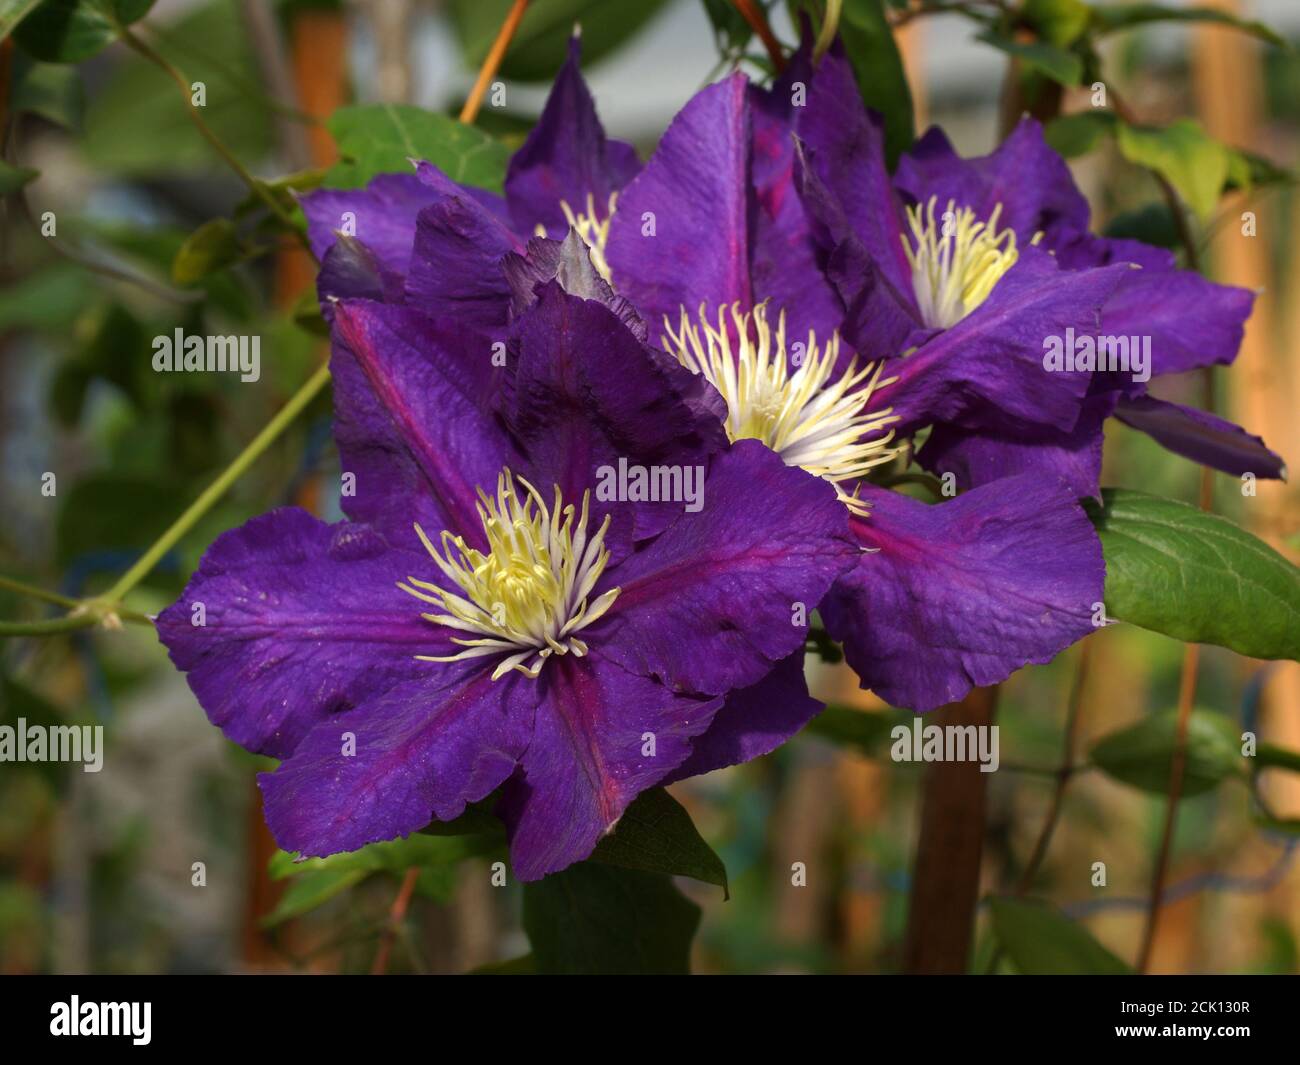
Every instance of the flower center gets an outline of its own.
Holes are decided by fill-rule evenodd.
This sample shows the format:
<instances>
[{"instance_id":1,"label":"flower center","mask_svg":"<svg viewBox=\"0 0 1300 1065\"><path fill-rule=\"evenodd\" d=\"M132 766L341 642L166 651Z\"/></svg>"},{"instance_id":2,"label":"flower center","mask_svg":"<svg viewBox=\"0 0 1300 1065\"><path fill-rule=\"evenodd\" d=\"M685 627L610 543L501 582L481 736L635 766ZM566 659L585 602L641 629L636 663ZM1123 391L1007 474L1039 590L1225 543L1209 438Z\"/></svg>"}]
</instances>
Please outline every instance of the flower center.
<instances>
[{"instance_id":1,"label":"flower center","mask_svg":"<svg viewBox=\"0 0 1300 1065\"><path fill-rule=\"evenodd\" d=\"M611 272L605 256L605 249L609 235L610 225L615 209L618 193L614 192L609 195L607 209L603 218L598 214L593 194L588 193L584 213L575 212L567 201L561 199L560 206L568 225L576 231L588 247L593 265L606 283L611 283ZM539 223L535 229L535 236L547 236L545 227Z\"/></svg>"},{"instance_id":2,"label":"flower center","mask_svg":"<svg viewBox=\"0 0 1300 1065\"><path fill-rule=\"evenodd\" d=\"M665 320L669 349L686 368L703 375L721 394L728 405L727 433L731 440L756 438L778 453L787 465L798 466L834 484L841 499L856 512L866 509L843 484L863 477L871 468L893 459L900 449L889 446L894 432L880 435L885 425L897 420L890 409L868 411L873 391L882 384L883 363L870 363L859 370L855 358L841 375L834 374L840 347L837 333L820 348L811 330L806 345L795 345L794 360L797 368L791 373L786 346L784 312L780 314L774 333L767 320L765 303L744 314L735 303L730 309L736 342L732 340L724 308L719 308L716 327L701 306L697 328L683 307L677 331Z\"/></svg>"},{"instance_id":3,"label":"flower center","mask_svg":"<svg viewBox=\"0 0 1300 1065\"><path fill-rule=\"evenodd\" d=\"M605 614L621 590L613 587L590 602L588 598L611 556L602 544L610 521L609 515L590 539L587 531L590 492L584 492L580 516L575 520L574 505L563 505L558 485L550 509L532 484L505 469L498 477L495 499L479 489L478 512L490 547L486 554L467 546L462 537L443 531L440 554L417 523L415 530L439 569L463 594L411 577L398 587L445 612L422 614L426 620L471 634L476 638L452 638L466 649L447 657L416 656L426 661L451 661L507 653L491 675L494 681L513 668L534 678L552 653L585 656L589 647L575 634Z\"/></svg>"},{"instance_id":4,"label":"flower center","mask_svg":"<svg viewBox=\"0 0 1300 1065\"><path fill-rule=\"evenodd\" d=\"M951 200L937 225L935 217L936 197L931 197L924 209L918 204L906 210L913 242L902 237L904 248L912 270L914 291L925 325L944 329L956 324L985 300L1001 278L1018 260L1015 232L1010 228L998 230L1001 204L996 206L986 223L977 221L972 208L955 209Z\"/></svg>"}]
</instances>

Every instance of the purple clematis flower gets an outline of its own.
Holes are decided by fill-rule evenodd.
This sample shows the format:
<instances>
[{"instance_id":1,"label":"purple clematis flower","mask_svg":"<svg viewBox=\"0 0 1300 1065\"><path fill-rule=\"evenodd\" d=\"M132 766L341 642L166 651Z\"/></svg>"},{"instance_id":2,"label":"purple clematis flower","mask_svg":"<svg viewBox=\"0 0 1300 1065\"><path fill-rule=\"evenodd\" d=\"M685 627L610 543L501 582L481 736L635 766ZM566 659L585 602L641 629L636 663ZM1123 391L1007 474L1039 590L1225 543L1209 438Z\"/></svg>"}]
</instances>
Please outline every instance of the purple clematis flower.
<instances>
[{"instance_id":1,"label":"purple clematis flower","mask_svg":"<svg viewBox=\"0 0 1300 1065\"><path fill-rule=\"evenodd\" d=\"M1022 361L1021 383L1077 390L1078 420L940 417L918 457L923 465L973 486L1024 471L1056 471L1080 496L1098 494L1103 422L1113 414L1178 453L1229 473L1284 476L1282 461L1257 438L1216 416L1148 395L1146 380L1235 359L1254 294L1176 269L1173 254L1135 241L1100 238L1089 234L1089 208L1060 156L1047 145L1037 122L1026 117L994 153L963 161L939 129L932 129L903 156L892 182L886 170L879 122L860 105L843 59L832 53L816 72L807 117L797 126L809 162L804 193L828 256L828 271L847 307L844 336L860 350L885 358L915 346L911 360L944 348L942 358L975 362L1012 357ZM1130 265L1108 296L1095 323L1068 323L1037 312L1077 301L1087 277L1125 262ZM975 334L985 321L1010 350L997 353ZM1008 307L1022 289L1038 307ZM1047 366L1055 344L1061 366Z\"/></svg>"},{"instance_id":2,"label":"purple clematis flower","mask_svg":"<svg viewBox=\"0 0 1300 1065\"><path fill-rule=\"evenodd\" d=\"M505 253L522 251L527 240L538 235L561 239L573 226L592 248L597 264L619 190L640 170L635 151L630 144L606 138L579 68L581 39L575 35L538 123L511 160L504 185L504 196L458 183L429 163L420 163L413 174L378 174L364 189L315 191L302 198L312 248L323 264L317 287L324 296L381 298L386 302L410 301L429 314L455 314L461 322L504 335L508 293L497 265ZM354 254L332 254L345 219L348 233L362 244L372 261L361 276L379 289L360 284Z\"/></svg>"},{"instance_id":3,"label":"purple clematis flower","mask_svg":"<svg viewBox=\"0 0 1300 1065\"><path fill-rule=\"evenodd\" d=\"M685 369L647 347L608 305L615 300L588 265L582 282L598 299L573 295L556 279L534 283L529 304L510 325L506 369L493 375L491 339L405 306L362 299L340 300L332 314L335 433L344 470L355 475L355 491L341 500L348 520L331 526L298 509L275 510L217 538L181 598L158 618L159 635L213 723L249 750L284 760L260 779L268 824L283 849L323 856L415 832L433 819L448 820L498 789L516 875L532 880L586 857L638 793L650 786L763 754L804 724L820 706L808 696L799 667L807 629L794 607L817 604L855 553L832 487L784 463L755 441L727 442L716 414L698 403L700 383ZM667 501L664 492L605 491L620 464L695 484L688 503Z\"/></svg>"},{"instance_id":4,"label":"purple clematis flower","mask_svg":"<svg viewBox=\"0 0 1300 1065\"><path fill-rule=\"evenodd\" d=\"M942 333L914 321L897 332L897 342L918 347L904 359L850 348L836 332L847 313L862 313L872 298L848 309L819 251L827 222L799 196L800 163L794 133L814 120L795 101L813 77L804 51L769 92L735 75L698 93L674 120L653 157L619 197L605 252L614 289L649 320L651 335L683 364L712 383L726 402L726 429L731 440L759 439L784 459L835 484L861 554L820 607L830 633L841 641L862 682L891 703L923 711L959 698L973 686L998 682L1028 662L1044 662L1091 630L1105 575L1098 538L1069 488L1054 475L1021 477L933 506L872 486L866 478L899 453L897 440L938 421L974 426L1071 428L1078 419L1084 383L1042 373L1038 337L1049 330L1089 329L1128 266L1065 272L1045 253L1031 254L1003 279L985 311ZM823 87L805 103L829 109L816 120L837 127L843 100ZM864 216L893 207L864 190L858 207ZM843 211L822 188L826 209Z\"/></svg>"}]
</instances>

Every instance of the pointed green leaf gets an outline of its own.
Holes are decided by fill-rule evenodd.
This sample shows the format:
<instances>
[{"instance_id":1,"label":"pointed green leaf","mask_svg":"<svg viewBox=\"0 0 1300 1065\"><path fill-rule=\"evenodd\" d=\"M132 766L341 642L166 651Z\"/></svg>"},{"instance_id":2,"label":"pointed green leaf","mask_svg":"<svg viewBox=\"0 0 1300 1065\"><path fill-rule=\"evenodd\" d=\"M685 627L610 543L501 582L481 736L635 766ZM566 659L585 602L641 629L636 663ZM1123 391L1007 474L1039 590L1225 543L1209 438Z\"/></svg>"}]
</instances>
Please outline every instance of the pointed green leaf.
<instances>
[{"instance_id":1,"label":"pointed green leaf","mask_svg":"<svg viewBox=\"0 0 1300 1065\"><path fill-rule=\"evenodd\" d=\"M1179 502L1124 489L1105 489L1102 505L1088 504L1089 514L1100 535L1107 567L1105 603L1111 617L1189 642L1217 644L1257 659L1300 658L1300 570L1257 538L1224 519Z\"/></svg>"},{"instance_id":2,"label":"pointed green leaf","mask_svg":"<svg viewBox=\"0 0 1300 1065\"><path fill-rule=\"evenodd\" d=\"M1117 127L1117 143L1121 152L1129 161L1161 174L1177 191L1182 199L1203 223L1212 216L1229 173L1229 154L1226 147L1209 136L1195 120L1183 119L1161 128L1132 126L1121 122Z\"/></svg>"},{"instance_id":3,"label":"pointed green leaf","mask_svg":"<svg viewBox=\"0 0 1300 1065\"><path fill-rule=\"evenodd\" d=\"M1102 945L1083 927L1047 905L1008 898L992 898L990 904L994 933L1002 949L1021 973L1027 975L1118 975L1131 973L1129 966Z\"/></svg>"},{"instance_id":4,"label":"pointed green leaf","mask_svg":"<svg viewBox=\"0 0 1300 1065\"><path fill-rule=\"evenodd\" d=\"M407 105L375 104L340 108L327 121L343 159L328 172L323 183L326 187L347 188L363 186L376 174L394 172L411 173L411 159L431 161L455 181L500 192L504 180L507 152L503 145L478 129L462 124L447 116Z\"/></svg>"},{"instance_id":5,"label":"pointed green leaf","mask_svg":"<svg viewBox=\"0 0 1300 1065\"><path fill-rule=\"evenodd\" d=\"M680 893L668 876L587 861L523 886L523 926L531 942L538 972L545 974L686 974L689 970L690 945L700 921L700 909Z\"/></svg>"},{"instance_id":6,"label":"pointed green leaf","mask_svg":"<svg viewBox=\"0 0 1300 1065\"><path fill-rule=\"evenodd\" d=\"M631 869L685 876L722 887L725 895L728 891L726 869L721 860L700 835L686 810L664 788L654 788L642 793L625 811L612 833L601 839L590 860Z\"/></svg>"},{"instance_id":7,"label":"pointed green leaf","mask_svg":"<svg viewBox=\"0 0 1300 1065\"><path fill-rule=\"evenodd\" d=\"M1168 791L1174 750L1176 745L1177 710L1167 710L1148 716L1137 724L1109 734L1097 742L1091 750L1090 760L1115 779L1149 792L1164 794ZM1235 723L1221 715L1207 711L1193 710L1188 721L1185 758L1181 794L1192 796L1211 790L1228 777L1241 774L1245 767L1241 751L1240 733Z\"/></svg>"},{"instance_id":8,"label":"pointed green leaf","mask_svg":"<svg viewBox=\"0 0 1300 1065\"><path fill-rule=\"evenodd\" d=\"M36 9L17 16L21 21L14 33L14 39L29 54L44 61L69 63L79 62L94 55L116 39L116 24L128 25L143 17L152 6L153 0L44 0ZM6 8L21 8L21 2L5 4ZM0 21L5 16L4 8L0 8Z\"/></svg>"}]
</instances>

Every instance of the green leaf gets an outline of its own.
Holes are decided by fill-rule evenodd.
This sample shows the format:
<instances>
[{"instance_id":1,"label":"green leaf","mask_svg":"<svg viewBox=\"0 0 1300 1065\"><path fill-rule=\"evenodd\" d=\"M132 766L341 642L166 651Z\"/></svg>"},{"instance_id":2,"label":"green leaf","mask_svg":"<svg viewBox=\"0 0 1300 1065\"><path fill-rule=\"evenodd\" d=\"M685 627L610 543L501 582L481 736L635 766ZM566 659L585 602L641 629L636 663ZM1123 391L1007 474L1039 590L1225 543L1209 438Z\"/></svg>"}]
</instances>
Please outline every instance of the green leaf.
<instances>
[{"instance_id":1,"label":"green leaf","mask_svg":"<svg viewBox=\"0 0 1300 1065\"><path fill-rule=\"evenodd\" d=\"M568 42L576 24L581 27L584 66L588 65L615 50L667 5L664 0L531 0L498 73L506 81L552 81L567 55ZM513 4L513 0L452 0L451 11L467 64L477 69L482 63Z\"/></svg>"},{"instance_id":2,"label":"green leaf","mask_svg":"<svg viewBox=\"0 0 1300 1065\"><path fill-rule=\"evenodd\" d=\"M630 869L685 876L722 887L725 895L729 894L725 865L700 835L686 810L664 788L654 788L642 793L625 811L613 832L602 839L591 856L591 860Z\"/></svg>"},{"instance_id":3,"label":"green leaf","mask_svg":"<svg viewBox=\"0 0 1300 1065\"><path fill-rule=\"evenodd\" d=\"M853 69L860 93L866 105L880 113L884 120L886 154L889 167L893 168L899 156L912 144L915 134L913 104L901 57L892 30L885 17L881 0L845 0L840 25L840 35Z\"/></svg>"},{"instance_id":4,"label":"green leaf","mask_svg":"<svg viewBox=\"0 0 1300 1065\"><path fill-rule=\"evenodd\" d=\"M1155 3L1100 4L1093 8L1093 24L1098 34L1131 29L1148 23L1164 21L1197 22L1211 22L1230 27L1252 35L1280 47L1289 47L1287 41L1262 22L1240 18L1226 11L1208 7L1171 7Z\"/></svg>"},{"instance_id":5,"label":"green leaf","mask_svg":"<svg viewBox=\"0 0 1300 1065\"><path fill-rule=\"evenodd\" d=\"M368 874L366 870L353 868L321 868L305 872L291 883L271 912L261 919L262 926L269 928L318 908L332 898L364 879Z\"/></svg>"},{"instance_id":6,"label":"green leaf","mask_svg":"<svg viewBox=\"0 0 1300 1065\"><path fill-rule=\"evenodd\" d=\"M523 926L531 942L538 972L545 974L686 974L689 970L690 945L700 921L700 909L679 892L668 876L585 861L537 881L523 885Z\"/></svg>"},{"instance_id":7,"label":"green leaf","mask_svg":"<svg viewBox=\"0 0 1300 1065\"><path fill-rule=\"evenodd\" d=\"M115 23L128 25L143 17L152 6L153 0L44 0L36 10L28 13L14 33L14 39L28 53L38 59L52 62L75 63L93 56L117 38ZM7 3L8 7L21 7L22 0L17 3ZM0 8L0 21L4 14Z\"/></svg>"},{"instance_id":8,"label":"green leaf","mask_svg":"<svg viewBox=\"0 0 1300 1065\"><path fill-rule=\"evenodd\" d=\"M74 130L81 126L85 105L85 95L78 69L74 66L38 62L21 55L16 57L11 105L14 111L36 114L55 124Z\"/></svg>"},{"instance_id":9,"label":"green leaf","mask_svg":"<svg viewBox=\"0 0 1300 1065\"><path fill-rule=\"evenodd\" d=\"M1224 646L1248 657L1300 659L1300 570L1255 537L1230 522L1183 503L1124 489L1105 489L1101 506L1091 502L1085 505L1100 535L1107 568L1104 598L1110 616L1186 641Z\"/></svg>"},{"instance_id":10,"label":"green leaf","mask_svg":"<svg viewBox=\"0 0 1300 1065\"><path fill-rule=\"evenodd\" d=\"M0 159L0 197L7 196L22 189L25 185L39 176L39 171L31 168L13 166Z\"/></svg>"},{"instance_id":11,"label":"green leaf","mask_svg":"<svg viewBox=\"0 0 1300 1065\"><path fill-rule=\"evenodd\" d=\"M1108 136L1114 131L1117 121L1113 112L1095 109L1056 118L1049 123L1044 130L1045 138L1052 148L1067 159L1083 155L1092 150L1103 136Z\"/></svg>"},{"instance_id":12,"label":"green leaf","mask_svg":"<svg viewBox=\"0 0 1300 1065\"><path fill-rule=\"evenodd\" d=\"M1079 56L1060 47L1039 41L1031 42L1019 41L990 30L977 35L976 39L992 46L1020 60L1024 65L1065 86L1075 86L1081 82L1083 71L1083 63Z\"/></svg>"},{"instance_id":13,"label":"green leaf","mask_svg":"<svg viewBox=\"0 0 1300 1065\"><path fill-rule=\"evenodd\" d=\"M326 187L349 188L362 186L378 173L411 172L411 159L430 161L457 182L501 191L508 154L504 146L481 131L445 116L407 105L377 104L341 108L327 122L344 160L331 168L323 183Z\"/></svg>"},{"instance_id":14,"label":"green leaf","mask_svg":"<svg viewBox=\"0 0 1300 1065\"><path fill-rule=\"evenodd\" d=\"M1294 184L1297 176L1291 171L1275 164L1267 158L1241 149L1228 148L1229 159L1228 174L1224 189L1238 189L1249 192L1255 188L1284 184Z\"/></svg>"},{"instance_id":15,"label":"green leaf","mask_svg":"<svg viewBox=\"0 0 1300 1065\"><path fill-rule=\"evenodd\" d=\"M1175 218L1167 203L1162 200L1148 204L1141 208L1120 213L1111 219L1105 229L1105 236L1117 239L1131 239L1172 250L1180 246L1181 240Z\"/></svg>"},{"instance_id":16,"label":"green leaf","mask_svg":"<svg viewBox=\"0 0 1300 1065\"><path fill-rule=\"evenodd\" d=\"M7 38L40 1L38 0L0 0L0 40Z\"/></svg>"},{"instance_id":17,"label":"green leaf","mask_svg":"<svg viewBox=\"0 0 1300 1065\"><path fill-rule=\"evenodd\" d=\"M1151 715L1134 725L1105 736L1094 745L1090 754L1091 761L1117 780L1149 792L1163 794L1168 792L1173 754L1176 744L1177 710L1165 710ZM1192 710L1188 722L1182 791L1183 796L1193 796L1213 789L1230 776L1240 775L1244 768L1239 731L1235 723L1221 715L1206 711Z\"/></svg>"},{"instance_id":18,"label":"green leaf","mask_svg":"<svg viewBox=\"0 0 1300 1065\"><path fill-rule=\"evenodd\" d=\"M908 710L893 710L881 712L865 712L831 704L819 713L806 727L806 732L826 739L843 746L852 746L868 756L877 756L892 742L891 731L899 725L909 726L914 715Z\"/></svg>"},{"instance_id":19,"label":"green leaf","mask_svg":"<svg viewBox=\"0 0 1300 1065\"><path fill-rule=\"evenodd\" d=\"M1053 908L1039 903L999 897L989 900L993 929L999 944L1019 972L1026 975L1119 975L1132 973L1130 967L1103 946L1085 929Z\"/></svg>"},{"instance_id":20,"label":"green leaf","mask_svg":"<svg viewBox=\"0 0 1300 1065\"><path fill-rule=\"evenodd\" d=\"M173 281L179 285L192 285L239 260L243 252L234 224L228 218L220 217L204 223L185 240L172 262L171 273Z\"/></svg>"},{"instance_id":21,"label":"green leaf","mask_svg":"<svg viewBox=\"0 0 1300 1065\"><path fill-rule=\"evenodd\" d=\"M151 62L130 53L115 63L106 81L96 86L86 113L84 148L91 165L115 175L144 176L152 180L175 173L224 171L224 164L193 124L178 86ZM189 83L204 82L207 103L200 111L204 120L235 157L249 162L264 158L272 143L272 118L275 106L262 91L260 74L236 0L212 0L152 34L156 50L177 67Z\"/></svg>"},{"instance_id":22,"label":"green leaf","mask_svg":"<svg viewBox=\"0 0 1300 1065\"><path fill-rule=\"evenodd\" d=\"M1022 19L1032 27L1040 39L1052 45L1066 47L1079 38L1089 25L1091 14L1089 6L1081 0L1026 0L1020 14Z\"/></svg>"},{"instance_id":23,"label":"green leaf","mask_svg":"<svg viewBox=\"0 0 1300 1065\"><path fill-rule=\"evenodd\" d=\"M1159 173L1176 189L1180 196L1202 222L1208 221L1215 210L1229 170L1229 153L1225 146L1207 135L1195 120L1182 119L1164 128L1130 126L1121 122L1117 128L1117 143L1120 151L1129 161Z\"/></svg>"}]
</instances>

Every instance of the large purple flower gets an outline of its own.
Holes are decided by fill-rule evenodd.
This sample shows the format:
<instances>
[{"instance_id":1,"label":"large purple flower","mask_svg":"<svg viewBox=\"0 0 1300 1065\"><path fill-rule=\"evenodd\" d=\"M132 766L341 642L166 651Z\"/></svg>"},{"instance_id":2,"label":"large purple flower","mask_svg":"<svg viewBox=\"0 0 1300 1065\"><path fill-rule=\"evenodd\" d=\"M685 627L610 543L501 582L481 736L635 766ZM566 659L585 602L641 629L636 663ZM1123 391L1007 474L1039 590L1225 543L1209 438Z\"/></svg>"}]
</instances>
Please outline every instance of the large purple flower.
<instances>
[{"instance_id":1,"label":"large purple flower","mask_svg":"<svg viewBox=\"0 0 1300 1065\"><path fill-rule=\"evenodd\" d=\"M1052 473L986 486L934 507L872 486L866 478L899 453L898 440L938 421L1004 429L1072 428L1078 420L1085 382L1042 372L1039 338L1045 330L1089 329L1127 266L1064 273L1046 253L1032 253L1003 279L985 309L941 334L913 323L898 331L897 357L909 343L918 349L904 358L861 358L882 353L855 352L836 335L847 309L818 257L824 219L806 209L797 188L801 170L794 133L811 119L800 110L800 93L813 76L802 52L770 92L735 75L702 91L677 116L643 171L620 195L605 250L614 288L649 320L651 334L685 365L712 383L725 400L728 436L761 440L788 462L835 483L862 553L822 605L822 614L865 684L896 705L926 710L961 697L971 686L999 681L1028 662L1044 662L1089 631L1105 573L1098 539L1070 490ZM883 199L861 190L861 214L893 209L885 187ZM845 104L824 87L805 109Z\"/></svg>"},{"instance_id":2,"label":"large purple flower","mask_svg":"<svg viewBox=\"0 0 1300 1065\"><path fill-rule=\"evenodd\" d=\"M592 248L597 264L619 190L638 172L639 163L632 145L606 138L579 68L580 38L575 35L538 123L511 160L502 196L458 183L429 163L421 163L414 173L376 175L363 190L322 189L306 195L302 201L312 248L324 264L318 286L323 297L381 296L388 302L410 301L428 314L454 314L463 322L501 334L506 326L506 290L497 264L504 253L522 251L526 241L537 234L560 239L574 226ZM347 259L331 254L343 229L366 247L374 262L371 272L380 280L380 293L362 288Z\"/></svg>"},{"instance_id":3,"label":"large purple flower","mask_svg":"<svg viewBox=\"0 0 1300 1065\"><path fill-rule=\"evenodd\" d=\"M1037 122L1029 117L989 156L963 161L938 129L931 129L901 160L892 182L886 169L879 123L860 106L844 61L832 53L817 71L798 134L807 147L806 201L819 222L830 275L847 306L843 335L861 351L886 358L913 346L921 357L981 362L1019 358L1025 391L1065 383L1080 399L1078 421L935 417L936 425L918 459L932 470L953 473L963 485L977 485L1023 471L1055 471L1080 495L1097 495L1104 420L1113 414L1178 453L1227 472L1277 478L1283 463L1256 438L1214 415L1147 395L1147 379L1234 360L1254 295L1175 268L1172 253L1128 240L1106 239L1089 234L1089 208L1060 156L1047 145ZM1037 312L1065 304L1093 306L1092 297L1080 298L1087 279L1116 264L1128 264L1094 322L1070 322ZM1027 296L1037 306L1009 306Z\"/></svg>"},{"instance_id":4,"label":"large purple flower","mask_svg":"<svg viewBox=\"0 0 1300 1065\"><path fill-rule=\"evenodd\" d=\"M640 341L603 299L583 299L552 279L534 285L531 303L511 324L504 372L493 372L493 342L455 322L372 300L343 300L333 307L335 431L343 468L356 482L341 500L349 520L331 526L298 509L273 510L214 542L180 600L158 617L158 632L213 723L249 750L283 759L277 771L260 777L268 823L282 848L323 856L417 831L432 819L447 820L499 788L516 875L531 880L585 858L639 792L663 781L756 756L784 740L816 712L798 669L807 632L798 604L815 605L854 556L843 509L829 485L785 464L754 440L729 444L693 376Z\"/></svg>"}]
</instances>

